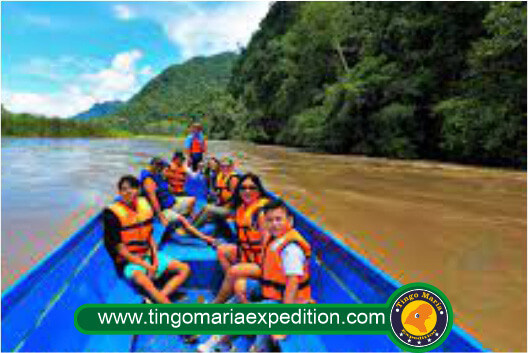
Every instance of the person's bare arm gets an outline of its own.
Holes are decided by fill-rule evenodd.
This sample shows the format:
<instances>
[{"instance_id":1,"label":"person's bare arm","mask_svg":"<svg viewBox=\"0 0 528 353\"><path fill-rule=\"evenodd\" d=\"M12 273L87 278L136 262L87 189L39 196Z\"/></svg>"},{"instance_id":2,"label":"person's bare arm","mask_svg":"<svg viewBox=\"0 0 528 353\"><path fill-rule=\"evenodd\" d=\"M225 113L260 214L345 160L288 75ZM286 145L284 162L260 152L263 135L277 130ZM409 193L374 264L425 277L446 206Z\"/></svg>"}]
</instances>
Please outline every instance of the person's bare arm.
<instances>
[{"instance_id":1,"label":"person's bare arm","mask_svg":"<svg viewBox=\"0 0 528 353\"><path fill-rule=\"evenodd\" d=\"M287 277L286 286L283 299L283 304L292 304L296 303L296 299L298 290L300 277L295 275ZM283 340L288 336L284 334L276 334L272 335L272 339L276 341Z\"/></svg>"},{"instance_id":2,"label":"person's bare arm","mask_svg":"<svg viewBox=\"0 0 528 353\"><path fill-rule=\"evenodd\" d=\"M287 278L283 301L284 304L291 304L296 303L296 299L299 285L299 276L288 276Z\"/></svg>"},{"instance_id":3,"label":"person's bare arm","mask_svg":"<svg viewBox=\"0 0 528 353\"><path fill-rule=\"evenodd\" d=\"M193 226L185 217L181 216L180 216L179 220L187 231L191 233L193 235L206 242L210 245L215 246L216 242L216 239L203 233Z\"/></svg>"}]
</instances>

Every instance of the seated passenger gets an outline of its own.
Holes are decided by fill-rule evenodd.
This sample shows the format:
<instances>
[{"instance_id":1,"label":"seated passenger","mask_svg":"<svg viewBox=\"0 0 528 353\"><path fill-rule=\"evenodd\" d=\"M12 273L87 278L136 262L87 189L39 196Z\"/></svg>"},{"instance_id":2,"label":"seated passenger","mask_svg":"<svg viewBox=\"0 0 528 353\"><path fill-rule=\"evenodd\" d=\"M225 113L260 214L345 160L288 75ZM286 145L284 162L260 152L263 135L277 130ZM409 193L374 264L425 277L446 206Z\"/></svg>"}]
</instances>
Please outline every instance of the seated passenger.
<instances>
[{"instance_id":1,"label":"seated passenger","mask_svg":"<svg viewBox=\"0 0 528 353\"><path fill-rule=\"evenodd\" d=\"M215 195L212 194L216 188L216 180L217 176L220 171L220 163L217 158L211 156L208 160L206 165L204 169L204 174L206 178L207 187L211 192L211 196L208 200L208 203L212 201L216 202Z\"/></svg>"},{"instance_id":2,"label":"seated passenger","mask_svg":"<svg viewBox=\"0 0 528 353\"><path fill-rule=\"evenodd\" d=\"M163 175L165 170L169 165L161 159L156 157L151 160L150 169L141 171L141 185L148 200L153 208L155 215L157 215L164 226L172 222L177 223L182 226L191 234L205 241L211 245L215 244L215 239L202 233L193 226L190 223L184 216L179 213L175 198L169 190L169 185Z\"/></svg>"},{"instance_id":3,"label":"seated passenger","mask_svg":"<svg viewBox=\"0 0 528 353\"><path fill-rule=\"evenodd\" d=\"M152 224L154 213L148 201L143 197L139 197L139 181L133 176L128 175L121 178L118 183L118 189L121 199L104 210L103 215L104 228L105 232L104 240L106 248L113 260L119 276L123 276L128 280L143 289L154 302L167 304L171 302L169 298L190 275L190 267L185 263L172 259L162 252L157 250L157 246L152 235L153 228ZM156 286L153 281L166 273L175 273L160 291Z\"/></svg>"},{"instance_id":4,"label":"seated passenger","mask_svg":"<svg viewBox=\"0 0 528 353\"><path fill-rule=\"evenodd\" d=\"M214 186L212 197L216 204L207 204L199 213L195 219L194 223L196 227L200 227L208 222L216 223L218 228L229 237L231 232L225 220L231 220L234 214L233 203L235 189L238 184L240 178L234 169L234 163L232 159L228 158L224 158L221 164L221 170L216 176L213 184Z\"/></svg>"},{"instance_id":5,"label":"seated passenger","mask_svg":"<svg viewBox=\"0 0 528 353\"><path fill-rule=\"evenodd\" d=\"M220 171L217 175L215 183L215 190L217 197L217 206L226 206L230 201L234 190L237 184L236 176L236 172L234 169L234 161L230 158L224 158L220 166Z\"/></svg>"},{"instance_id":6,"label":"seated passenger","mask_svg":"<svg viewBox=\"0 0 528 353\"><path fill-rule=\"evenodd\" d=\"M185 193L184 188L187 176L192 176L193 174L189 167L184 162L184 156L182 152L174 152L170 165L164 170L164 175L169 185L170 192L175 196L176 204L173 208L179 213L186 215L191 215L194 209L196 198L192 196L189 196Z\"/></svg>"},{"instance_id":7,"label":"seated passenger","mask_svg":"<svg viewBox=\"0 0 528 353\"><path fill-rule=\"evenodd\" d=\"M309 264L309 259L311 255L311 246L294 227L293 217L284 203L278 199L265 205L263 209L267 230L269 235L265 241L262 263L262 275L260 281L263 298L269 302L278 302L288 304L296 303L300 304L313 302L311 295Z\"/></svg>"},{"instance_id":8,"label":"seated passenger","mask_svg":"<svg viewBox=\"0 0 528 353\"><path fill-rule=\"evenodd\" d=\"M224 303L233 293L234 285L236 280L241 277L248 277L259 278L261 274L260 266L262 262L263 233L259 232L252 220L255 213L262 207L270 201L265 196L265 191L260 181L259 177L251 173L242 176L235 190L234 196L235 222L237 233L237 244L222 244L218 246L217 252L219 261L224 271L225 275L223 283L214 303ZM262 213L261 217L265 217Z\"/></svg>"},{"instance_id":9,"label":"seated passenger","mask_svg":"<svg viewBox=\"0 0 528 353\"><path fill-rule=\"evenodd\" d=\"M242 276L236 279L234 284L236 296L229 303L247 303L248 301L264 303L283 303L287 304L298 303L312 303L310 282L309 261L311 253L311 248L309 244L294 228L293 218L283 201L277 200L268 202L258 213L264 213L264 221L258 214L257 219L259 231L263 233L264 242L261 278L256 280L250 276ZM255 352L265 352L273 350L274 341L283 340L286 335L258 335L250 351ZM198 352L211 352L221 345L229 347L232 336L226 335L215 335L198 347Z\"/></svg>"},{"instance_id":10,"label":"seated passenger","mask_svg":"<svg viewBox=\"0 0 528 353\"><path fill-rule=\"evenodd\" d=\"M262 271L260 286L252 279L240 278L235 285L238 297L246 297L251 294L260 294L264 300L260 303L308 304L314 302L311 296L309 261L311 254L311 247L301 234L294 229L293 217L284 203L280 199L269 203L265 206L263 211L265 215L266 228L269 234L266 240L263 252ZM251 348L250 352L261 352L270 351L274 341L286 339L286 335L258 335L255 342ZM249 293L245 288L250 288Z\"/></svg>"}]
</instances>

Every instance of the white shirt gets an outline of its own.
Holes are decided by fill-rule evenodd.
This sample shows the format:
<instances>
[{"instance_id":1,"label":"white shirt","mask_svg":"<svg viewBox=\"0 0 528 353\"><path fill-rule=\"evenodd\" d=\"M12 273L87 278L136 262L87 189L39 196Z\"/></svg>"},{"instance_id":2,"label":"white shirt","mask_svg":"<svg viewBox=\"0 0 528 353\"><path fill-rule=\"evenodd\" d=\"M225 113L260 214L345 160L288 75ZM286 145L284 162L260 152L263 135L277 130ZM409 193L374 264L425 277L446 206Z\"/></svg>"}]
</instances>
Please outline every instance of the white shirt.
<instances>
[{"instance_id":1,"label":"white shirt","mask_svg":"<svg viewBox=\"0 0 528 353\"><path fill-rule=\"evenodd\" d=\"M306 259L306 257L302 249L299 245L295 243L291 243L284 248L281 253L282 266L285 272L286 276L294 276L292 275L303 276L304 274L304 266Z\"/></svg>"}]
</instances>

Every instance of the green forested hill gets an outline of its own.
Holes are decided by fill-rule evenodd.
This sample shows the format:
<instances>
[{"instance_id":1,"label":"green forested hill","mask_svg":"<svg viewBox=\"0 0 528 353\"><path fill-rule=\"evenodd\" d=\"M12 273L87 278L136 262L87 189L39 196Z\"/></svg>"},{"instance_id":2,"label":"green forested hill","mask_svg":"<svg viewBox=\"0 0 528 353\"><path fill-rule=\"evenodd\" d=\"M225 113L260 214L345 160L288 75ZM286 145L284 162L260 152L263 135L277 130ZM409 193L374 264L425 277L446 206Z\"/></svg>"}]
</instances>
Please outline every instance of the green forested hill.
<instances>
[{"instance_id":1,"label":"green forested hill","mask_svg":"<svg viewBox=\"0 0 528 353\"><path fill-rule=\"evenodd\" d=\"M351 153L402 158L425 158L494 165L526 167L526 2L275 2L255 35L236 63L229 87L230 92L247 111L238 118L231 134L243 136L259 141L300 146L336 153Z\"/></svg>"},{"instance_id":2,"label":"green forested hill","mask_svg":"<svg viewBox=\"0 0 528 353\"><path fill-rule=\"evenodd\" d=\"M26 137L126 137L130 135L128 132L103 126L95 122L79 120L59 118L52 118L24 113L19 114L10 112L1 105L1 132L2 136Z\"/></svg>"},{"instance_id":3,"label":"green forested hill","mask_svg":"<svg viewBox=\"0 0 528 353\"><path fill-rule=\"evenodd\" d=\"M200 116L204 115L209 119L208 115L215 114L212 103L226 98L225 88L230 78L232 66L236 58L236 53L224 53L207 58L201 57L194 58L184 63L171 66L149 82L120 109L108 119L113 124L123 126L134 132L142 134L155 133L167 133L174 134L185 127L191 116Z\"/></svg>"}]
</instances>

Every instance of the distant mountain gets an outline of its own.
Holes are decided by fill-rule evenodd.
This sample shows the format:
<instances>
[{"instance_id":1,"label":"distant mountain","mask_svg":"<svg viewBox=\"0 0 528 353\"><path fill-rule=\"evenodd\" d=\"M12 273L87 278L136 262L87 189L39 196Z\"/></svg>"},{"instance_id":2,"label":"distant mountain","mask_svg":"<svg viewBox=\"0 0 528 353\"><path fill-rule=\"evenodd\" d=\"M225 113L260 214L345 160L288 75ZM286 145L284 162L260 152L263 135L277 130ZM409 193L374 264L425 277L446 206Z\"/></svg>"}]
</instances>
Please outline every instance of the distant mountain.
<instances>
[{"instance_id":1,"label":"distant mountain","mask_svg":"<svg viewBox=\"0 0 528 353\"><path fill-rule=\"evenodd\" d=\"M84 112L78 114L72 117L72 119L81 120L87 120L111 114L117 111L121 107L126 103L119 101L107 101L109 102L98 103L94 104L90 109Z\"/></svg>"},{"instance_id":2,"label":"distant mountain","mask_svg":"<svg viewBox=\"0 0 528 353\"><path fill-rule=\"evenodd\" d=\"M230 79L231 72L238 55L232 52L228 52L208 57L198 57L191 59L184 63L172 65L148 82L144 87L116 112L108 117L110 122L137 133L159 133L161 125L163 130L172 129L178 119L181 125L192 114L208 114L210 110L209 105L225 92L228 83Z\"/></svg>"}]
</instances>

